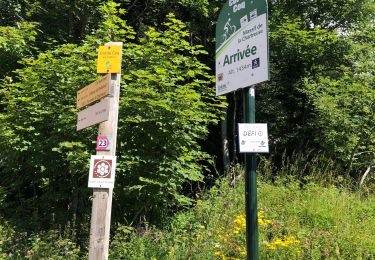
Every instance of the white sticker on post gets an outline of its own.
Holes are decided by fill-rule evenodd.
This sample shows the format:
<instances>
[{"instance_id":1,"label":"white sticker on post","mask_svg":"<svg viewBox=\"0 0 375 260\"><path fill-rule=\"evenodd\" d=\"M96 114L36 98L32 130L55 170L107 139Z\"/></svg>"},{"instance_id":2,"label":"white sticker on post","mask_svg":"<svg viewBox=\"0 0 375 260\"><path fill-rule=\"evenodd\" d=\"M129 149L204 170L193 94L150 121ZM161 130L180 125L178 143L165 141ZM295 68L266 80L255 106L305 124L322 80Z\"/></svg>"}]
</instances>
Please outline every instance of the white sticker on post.
<instances>
[{"instance_id":1,"label":"white sticker on post","mask_svg":"<svg viewBox=\"0 0 375 260\"><path fill-rule=\"evenodd\" d=\"M268 135L267 124L263 123L239 123L238 126L239 145L239 149L240 153L269 153Z\"/></svg>"},{"instance_id":2,"label":"white sticker on post","mask_svg":"<svg viewBox=\"0 0 375 260\"><path fill-rule=\"evenodd\" d=\"M90 166L88 185L88 187L95 188L114 188L115 176L116 160L116 156L102 155L91 155Z\"/></svg>"}]
</instances>

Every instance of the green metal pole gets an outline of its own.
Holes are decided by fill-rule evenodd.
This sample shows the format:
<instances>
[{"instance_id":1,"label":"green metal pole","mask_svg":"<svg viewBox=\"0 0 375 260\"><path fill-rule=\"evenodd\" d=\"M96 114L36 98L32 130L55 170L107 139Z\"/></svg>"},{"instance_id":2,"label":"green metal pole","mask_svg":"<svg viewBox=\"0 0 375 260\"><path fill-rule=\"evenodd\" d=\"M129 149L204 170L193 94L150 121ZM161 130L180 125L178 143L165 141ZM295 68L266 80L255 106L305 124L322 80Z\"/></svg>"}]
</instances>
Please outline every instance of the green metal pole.
<instances>
[{"instance_id":1,"label":"green metal pole","mask_svg":"<svg viewBox=\"0 0 375 260\"><path fill-rule=\"evenodd\" d=\"M259 260L258 235L258 227L257 204L257 189L256 166L256 157L255 153L245 153L245 176L246 215L246 233L247 255L247 260ZM244 89L245 117L245 123L255 123L255 86L251 86Z\"/></svg>"}]
</instances>

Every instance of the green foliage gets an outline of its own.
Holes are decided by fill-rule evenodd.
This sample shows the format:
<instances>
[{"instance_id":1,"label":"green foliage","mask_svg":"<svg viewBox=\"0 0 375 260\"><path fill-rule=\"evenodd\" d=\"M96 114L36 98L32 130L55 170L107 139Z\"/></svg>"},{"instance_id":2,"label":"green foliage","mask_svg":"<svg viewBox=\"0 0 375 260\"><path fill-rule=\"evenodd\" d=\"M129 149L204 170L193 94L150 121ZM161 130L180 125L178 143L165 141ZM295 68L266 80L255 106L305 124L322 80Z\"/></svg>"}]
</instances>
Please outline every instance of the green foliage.
<instances>
[{"instance_id":1,"label":"green foliage","mask_svg":"<svg viewBox=\"0 0 375 260\"><path fill-rule=\"evenodd\" d=\"M374 27L373 25L368 28L369 33L366 38L362 38L367 31L365 28L345 38L351 50L345 57L350 64L337 66L334 71L327 72L323 71L317 76L310 76L305 79L305 89L310 101L314 107L316 115L310 123L311 127L318 133L315 136L317 142L321 143L323 150L331 156L343 162L347 169L347 172L356 171L364 172L367 167L375 163L375 105L375 91L374 86L375 64Z\"/></svg>"},{"instance_id":2,"label":"green foliage","mask_svg":"<svg viewBox=\"0 0 375 260\"><path fill-rule=\"evenodd\" d=\"M146 220L157 224L164 211L192 203L193 183L202 182L210 158L202 144L207 137L209 126L217 123L224 105L223 100L214 97L212 72L205 64L213 65L214 28L218 11L224 2L216 0L163 0L110 2L98 9L104 1L85 0L69 1L16 1L0 0L0 103L0 209L8 217L19 218L17 225L37 229L63 224L77 214L76 235L53 248L49 243L60 238L54 232L32 237L20 236L12 229L0 225L0 243L10 237L5 247L0 247L0 258L12 251L24 257L32 246L41 258L68 247L76 254L76 246L70 242L76 239L82 245L87 237L86 217L90 210L90 190L86 188L89 156L94 153L95 127L76 132L75 92L96 79L95 62L98 46L110 41L124 41L121 92L121 105L117 147L118 163L113 208L113 218L132 227ZM261 190L276 194L268 201L261 199L265 210L263 219L274 223L262 227L264 258L345 257L373 257L374 252L368 252L368 228L340 215L331 215L338 209L343 212L352 207L340 200L337 205L333 198L342 196L356 205L356 195L343 188L351 179L336 176L347 174L355 177L374 166L374 96L374 2L370 0L296 0L278 1L270 0L269 4L271 81L257 86L257 121L269 123L272 155L269 160L261 159L262 172L277 182L276 189L268 183L261 183ZM242 212L242 195L228 195L197 204L197 211L182 213L172 220L171 233L163 234L148 226L133 232L129 227L120 225L112 245L114 258L123 254L136 258L185 258L212 259L216 251L216 257L231 256L243 257ZM341 189L315 183L299 187L320 175L333 180ZM352 217L360 216L365 226L368 219L367 206L354 205ZM327 198L322 209L318 208L314 193ZM371 172L363 188L371 197ZM298 211L288 198L293 198L304 210ZM226 217L211 217L216 212L228 212ZM331 228L335 225L344 225L343 230ZM211 193L218 195L222 193L215 187ZM232 193L226 184L220 188ZM209 149L220 150L219 143ZM234 173L232 184L238 179ZM304 205L306 200L314 206ZM334 173L335 169L345 170Z\"/></svg>"},{"instance_id":3,"label":"green foliage","mask_svg":"<svg viewBox=\"0 0 375 260\"><path fill-rule=\"evenodd\" d=\"M80 259L79 255L80 251L79 247L73 242L68 239L62 238L57 231L52 230L47 233L42 235L43 236L37 235L30 237L31 243L31 248L27 252L27 257L30 259L44 259L48 258L57 259Z\"/></svg>"},{"instance_id":4,"label":"green foliage","mask_svg":"<svg viewBox=\"0 0 375 260\"><path fill-rule=\"evenodd\" d=\"M2 14L0 18L0 26L14 26L20 22L28 22L32 21L38 23L42 32L38 40L39 47L45 47L47 42L60 42L72 42L76 43L82 40L96 28L101 18L99 8L105 1L99 0L77 0L73 1L51 0L47 1L37 0L30 1L26 0L2 0L0 4L0 10L2 10Z\"/></svg>"},{"instance_id":5,"label":"green foliage","mask_svg":"<svg viewBox=\"0 0 375 260\"><path fill-rule=\"evenodd\" d=\"M259 97L257 101L258 112L260 120L264 120L269 122L273 151L281 155L287 148L288 152L305 149L308 144L313 149L315 144L311 141L311 137L316 136L314 130L308 128L306 123L313 117L314 111L309 102L304 90L304 81L307 76L318 75L324 70L330 71L341 64L345 64L349 61L344 56L351 48L344 38L338 37L337 32L317 28L307 29L299 18L293 19L285 17L281 21L270 20L270 52L272 81L262 85L259 89Z\"/></svg>"},{"instance_id":6,"label":"green foliage","mask_svg":"<svg viewBox=\"0 0 375 260\"><path fill-rule=\"evenodd\" d=\"M0 26L0 60L2 61L0 67L0 80L9 72L17 68L17 62L22 58L32 54L33 49L37 34L37 24L35 23L21 22L23 23L17 23L15 27L7 26Z\"/></svg>"},{"instance_id":7,"label":"green foliage","mask_svg":"<svg viewBox=\"0 0 375 260\"><path fill-rule=\"evenodd\" d=\"M293 18L299 18L309 27L316 27L330 30L339 28L345 30L349 30L353 28L358 28L358 24L371 21L371 16L373 16L375 8L374 2L370 0L293 0L281 1L271 0L269 2L271 12L271 16L273 16L277 19L283 16L287 16Z\"/></svg>"},{"instance_id":8,"label":"green foliage","mask_svg":"<svg viewBox=\"0 0 375 260\"><path fill-rule=\"evenodd\" d=\"M122 1L121 5L128 11L126 18L135 29L139 35L143 35L148 26L152 26L157 27L162 26L166 16L170 13L175 14L177 19L181 20L186 24L189 34L188 38L190 43L203 45L208 52L214 49L214 33L217 14L223 3L222 1L218 0L151 0L149 1ZM208 60L207 64L213 64L213 53L208 56L200 57L200 61L204 61Z\"/></svg>"},{"instance_id":9,"label":"green foliage","mask_svg":"<svg viewBox=\"0 0 375 260\"><path fill-rule=\"evenodd\" d=\"M27 232L16 232L15 229L10 226L8 222L3 220L0 226L0 256L4 259L18 258L26 255L28 248L28 236Z\"/></svg>"},{"instance_id":10,"label":"green foliage","mask_svg":"<svg viewBox=\"0 0 375 260\"><path fill-rule=\"evenodd\" d=\"M175 6L180 6L184 9L190 10L194 12L198 13L204 16L208 16L209 1L207 0L200 0L196 1L192 0L179 0L175 1L167 0L156 0L154 1L155 5L161 5L160 10L162 6L163 7L169 9L167 8L172 8Z\"/></svg>"},{"instance_id":11,"label":"green foliage","mask_svg":"<svg viewBox=\"0 0 375 260\"><path fill-rule=\"evenodd\" d=\"M268 122L270 127L271 148L280 158L286 149L288 154L312 149L340 163L347 173L356 176L372 164L374 159L374 124L374 92L373 87L374 63L373 26L371 19L375 5L369 1L352 1L358 3L356 7L348 3L338 5L337 1L287 1L281 2L271 1L270 32L271 81L260 86L257 102L258 112L258 120ZM338 18L341 12L342 19Z\"/></svg>"},{"instance_id":12,"label":"green foliage","mask_svg":"<svg viewBox=\"0 0 375 260\"><path fill-rule=\"evenodd\" d=\"M14 216L32 213L32 220L49 222L55 213L58 223L65 222L75 213L81 216L86 213L89 195L87 187L87 176L89 155L94 153L93 142L96 134L93 128L77 133L76 128L76 91L98 78L95 72L95 65L97 48L106 38L102 39L102 31L111 26L111 21L107 21L97 35L92 36L82 45L67 44L41 54L36 58L27 59L23 61L24 69L19 70L14 78L6 83L1 93L4 97L3 104L5 108L5 112L0 119L2 123L0 127L4 134L0 141L1 149L9 149L9 152L1 151L2 174L10 174L9 178L3 179L2 184L7 187L9 202L6 206L10 209L7 213ZM111 11L109 4L104 11ZM38 214L39 208L44 214ZM28 221L27 225L31 225L33 221ZM49 207L49 211L41 210ZM120 36L125 34L122 30Z\"/></svg>"},{"instance_id":13,"label":"green foliage","mask_svg":"<svg viewBox=\"0 0 375 260\"><path fill-rule=\"evenodd\" d=\"M0 2L1 17L0 18L0 26L12 26L14 21L16 21L20 19L20 15L22 7L19 1L5 0L4 0Z\"/></svg>"},{"instance_id":14,"label":"green foliage","mask_svg":"<svg viewBox=\"0 0 375 260\"><path fill-rule=\"evenodd\" d=\"M2 179L0 185L7 187L7 214L15 216L32 215L32 220L49 222L54 214L58 223L65 222L74 214L82 217L88 210L89 191L86 187L89 155L94 153L95 127L76 132L76 91L97 79L95 64L98 46L109 41L123 41L123 76L117 152L119 164L117 170L115 198L130 203L123 203L117 217L123 218L125 209L131 217L137 212L142 212L191 203L184 194L183 185L202 179L202 162L209 156L201 150L198 141L206 138L208 125L219 122L220 109L224 106L223 101L215 98L212 80L207 67L198 61L197 57L206 53L198 46L191 46L186 40L187 33L182 22L172 16L168 17L163 31L150 28L138 44L133 42L134 32L118 15L122 11L111 1L102 8L104 20L100 28L80 45L66 44L40 54L37 58L23 59L24 68L17 71L16 76L6 82L1 92L5 113L0 116L2 134L0 141L1 174L10 176ZM31 225L31 221L23 224Z\"/></svg>"},{"instance_id":15,"label":"green foliage","mask_svg":"<svg viewBox=\"0 0 375 260\"><path fill-rule=\"evenodd\" d=\"M124 85L120 107L120 124L118 138L120 143L119 164L125 174L117 176L124 179L118 184L131 199L129 203L142 204L144 210L154 210L161 204L189 204L190 200L181 193L185 181L202 181L202 162L209 156L201 151L198 140L203 140L208 133L208 124L217 123L220 109L224 104L215 98L212 86L213 77L208 74L209 68L198 61L197 56L206 53L198 46L193 47L185 40L187 35L183 24L170 15L164 25L167 29L162 33L151 27L140 40L141 44L124 51L124 58L128 72L124 73Z\"/></svg>"},{"instance_id":16,"label":"green foliage","mask_svg":"<svg viewBox=\"0 0 375 260\"><path fill-rule=\"evenodd\" d=\"M162 259L165 257L165 253L161 250L160 243L164 243L164 241L157 239L151 239L145 240L135 234L135 232L146 235L146 236L151 234L151 230L148 228L140 228L137 230L126 226L120 225L117 229L114 237L111 243L111 247L109 251L109 259L117 259L125 256L129 259ZM129 243L129 242L134 245L137 245L133 247ZM162 236L161 232L159 236Z\"/></svg>"},{"instance_id":17,"label":"green foliage","mask_svg":"<svg viewBox=\"0 0 375 260\"><path fill-rule=\"evenodd\" d=\"M80 249L74 242L67 238L63 238L61 234L56 230L51 230L45 233L33 234L30 235L26 232L18 232L9 226L7 222L3 222L0 226L0 255L1 259L19 259L23 258L32 259L74 259L79 259Z\"/></svg>"},{"instance_id":18,"label":"green foliage","mask_svg":"<svg viewBox=\"0 0 375 260\"><path fill-rule=\"evenodd\" d=\"M5 132L0 144L3 149L9 149L8 152L1 152L3 170L1 174L11 174L3 182L10 194L8 207L23 215L25 211L32 211L35 218L49 220L54 212L58 215L65 218L69 216L66 212L68 204L72 204L69 211L73 213L83 206L87 195L86 190L82 188L87 181L83 173L86 168L89 151L86 147L91 143L89 134L87 139L79 140L75 128L76 111L75 106L75 89L89 82L96 76L88 71L89 66L94 67L95 48L88 45L78 48L74 45L65 45L56 50L41 54L35 59L24 59L24 69L19 70L13 82L9 81L3 90L5 112L1 118L1 129ZM46 208L52 209L41 216L37 213L39 209ZM13 197L16 190L23 190L17 197Z\"/></svg>"}]
</instances>

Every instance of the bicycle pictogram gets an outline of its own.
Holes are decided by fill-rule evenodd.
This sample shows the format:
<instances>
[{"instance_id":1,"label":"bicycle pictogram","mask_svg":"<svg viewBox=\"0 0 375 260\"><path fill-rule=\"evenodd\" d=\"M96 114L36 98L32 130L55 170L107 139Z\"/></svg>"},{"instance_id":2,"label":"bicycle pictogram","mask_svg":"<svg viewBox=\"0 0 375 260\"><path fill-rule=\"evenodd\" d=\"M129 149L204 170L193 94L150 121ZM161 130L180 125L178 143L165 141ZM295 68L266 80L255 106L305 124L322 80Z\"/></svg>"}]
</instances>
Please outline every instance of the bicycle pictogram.
<instances>
[{"instance_id":1,"label":"bicycle pictogram","mask_svg":"<svg viewBox=\"0 0 375 260\"><path fill-rule=\"evenodd\" d=\"M225 24L223 30L224 28L224 32L222 36L223 40L224 43L234 32L235 34L236 28L236 26L235 25L231 25L230 22L231 22L231 18L228 18L228 20Z\"/></svg>"}]
</instances>

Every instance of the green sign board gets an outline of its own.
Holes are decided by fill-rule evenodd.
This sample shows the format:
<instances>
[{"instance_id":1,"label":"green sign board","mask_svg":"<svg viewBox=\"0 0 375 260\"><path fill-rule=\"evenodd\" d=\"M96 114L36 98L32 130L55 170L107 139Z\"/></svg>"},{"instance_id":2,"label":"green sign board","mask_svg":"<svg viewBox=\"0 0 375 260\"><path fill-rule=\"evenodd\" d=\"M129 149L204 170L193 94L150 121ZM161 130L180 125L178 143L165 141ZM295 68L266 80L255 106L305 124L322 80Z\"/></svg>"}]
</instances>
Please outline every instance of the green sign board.
<instances>
[{"instance_id":1,"label":"green sign board","mask_svg":"<svg viewBox=\"0 0 375 260\"><path fill-rule=\"evenodd\" d=\"M220 95L224 94L265 81L269 80L268 51L268 28L267 5L266 0L228 0L220 12L216 27L216 53L215 57L216 65L216 94Z\"/></svg>"}]
</instances>

